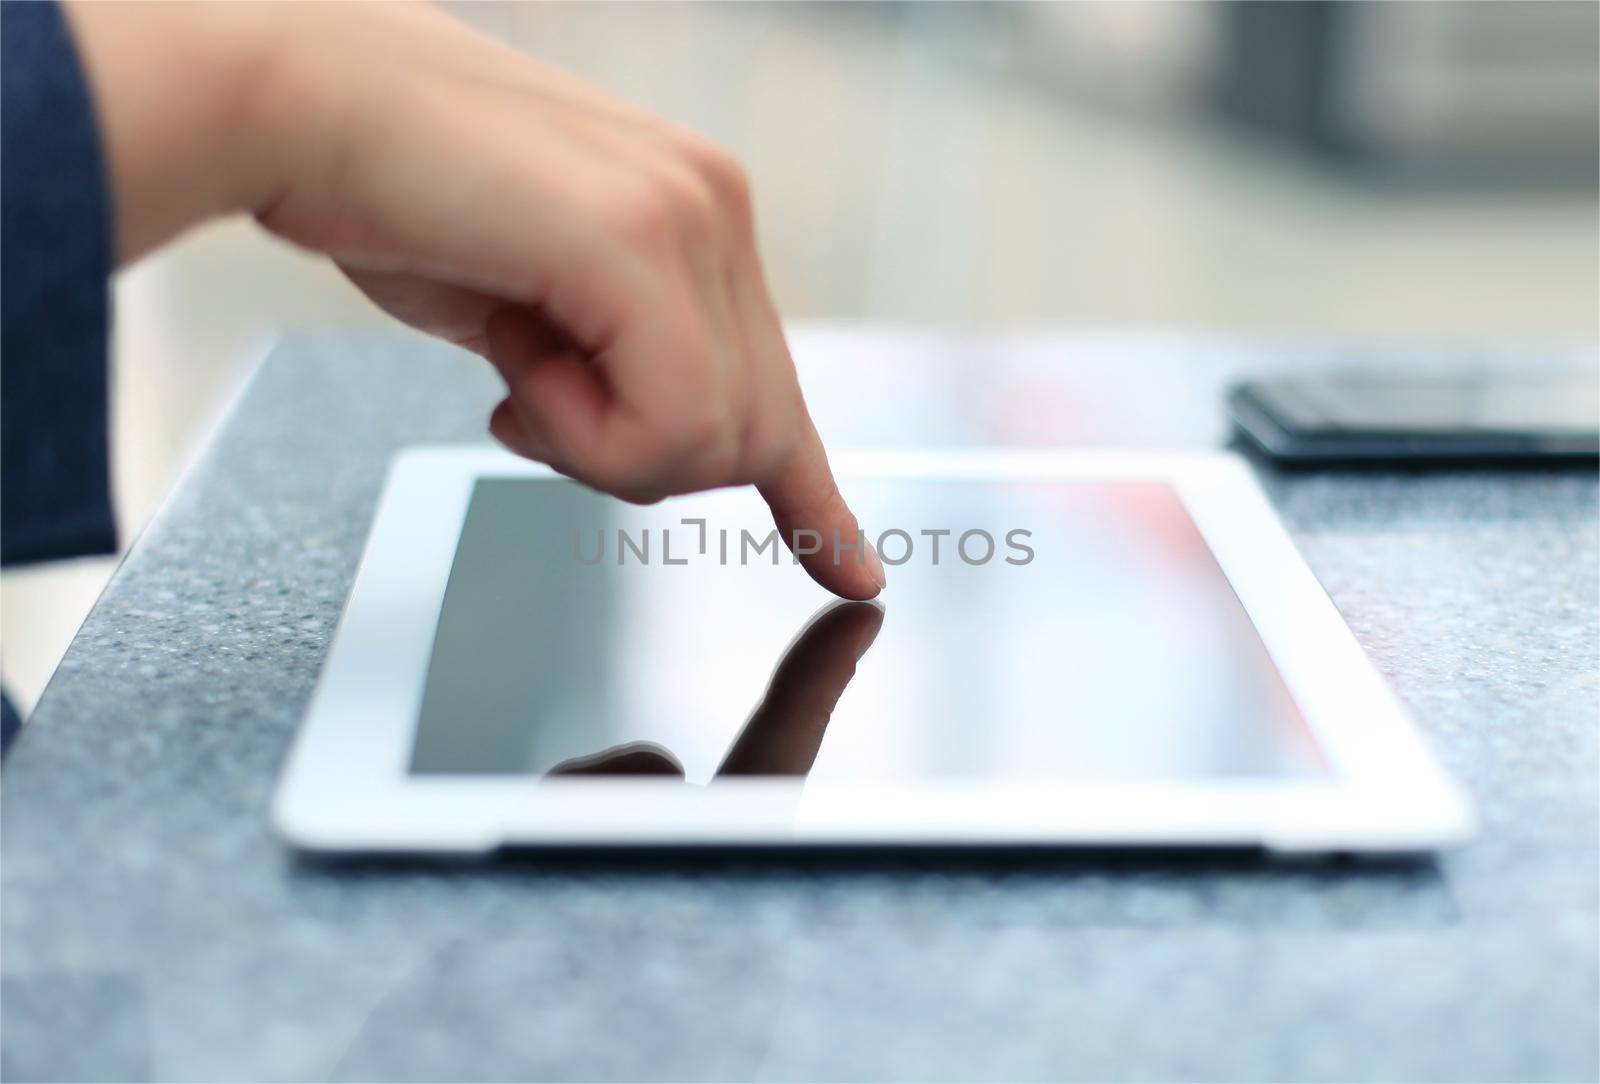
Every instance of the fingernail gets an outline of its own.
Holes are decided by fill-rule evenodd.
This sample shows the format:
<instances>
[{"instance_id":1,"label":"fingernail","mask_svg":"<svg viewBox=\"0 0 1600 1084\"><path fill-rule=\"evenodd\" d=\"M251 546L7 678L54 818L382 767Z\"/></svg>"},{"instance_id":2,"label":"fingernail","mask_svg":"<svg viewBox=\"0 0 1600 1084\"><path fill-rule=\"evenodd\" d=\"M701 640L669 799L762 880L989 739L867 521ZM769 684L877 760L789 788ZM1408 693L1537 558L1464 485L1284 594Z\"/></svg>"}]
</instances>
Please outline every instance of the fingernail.
<instances>
[{"instance_id":1,"label":"fingernail","mask_svg":"<svg viewBox=\"0 0 1600 1084\"><path fill-rule=\"evenodd\" d=\"M870 542L863 537L861 540L867 568L871 577L881 590L886 589L886 575L884 567L879 556Z\"/></svg>"}]
</instances>

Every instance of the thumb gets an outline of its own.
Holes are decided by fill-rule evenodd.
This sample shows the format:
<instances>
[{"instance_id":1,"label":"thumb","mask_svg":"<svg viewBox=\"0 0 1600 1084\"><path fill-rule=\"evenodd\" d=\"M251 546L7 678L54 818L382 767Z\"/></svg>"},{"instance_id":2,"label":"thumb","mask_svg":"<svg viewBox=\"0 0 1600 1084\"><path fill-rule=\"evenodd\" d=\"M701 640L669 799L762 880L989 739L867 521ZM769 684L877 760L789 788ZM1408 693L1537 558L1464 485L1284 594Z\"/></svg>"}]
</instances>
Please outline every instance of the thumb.
<instances>
[{"instance_id":1,"label":"thumb","mask_svg":"<svg viewBox=\"0 0 1600 1084\"><path fill-rule=\"evenodd\" d=\"M814 425L806 418L805 434L794 456L771 480L757 487L772 512L781 537L813 579L827 589L846 599L863 600L875 597L887 585L883 564L862 531L840 492Z\"/></svg>"}]
</instances>

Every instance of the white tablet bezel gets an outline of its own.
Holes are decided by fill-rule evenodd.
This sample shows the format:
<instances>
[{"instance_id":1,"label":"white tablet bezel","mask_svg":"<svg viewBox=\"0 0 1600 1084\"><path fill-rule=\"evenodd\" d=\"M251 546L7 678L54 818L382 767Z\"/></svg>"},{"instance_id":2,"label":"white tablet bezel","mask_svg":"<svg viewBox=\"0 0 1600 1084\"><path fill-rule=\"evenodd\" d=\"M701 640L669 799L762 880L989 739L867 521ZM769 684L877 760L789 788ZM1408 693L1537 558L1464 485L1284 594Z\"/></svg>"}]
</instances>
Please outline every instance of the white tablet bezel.
<instances>
[{"instance_id":1,"label":"white tablet bezel","mask_svg":"<svg viewBox=\"0 0 1600 1084\"><path fill-rule=\"evenodd\" d=\"M345 611L277 792L273 817L280 834L299 847L322 851L483 852L505 845L970 845L979 844L1260 846L1279 851L1415 851L1459 843L1473 828L1468 802L1434 765L1418 736L1297 551L1242 459L1226 453L1133 454L1074 451L885 451L834 455L839 476L1165 482L1174 488L1227 576L1333 768L1331 779L1160 783L971 781L806 784L756 777L726 780L707 791L634 776L570 781L491 777L412 777L407 770L438 614L473 485L482 476L549 476L549 469L483 446L412 448L395 459Z\"/></svg>"}]
</instances>

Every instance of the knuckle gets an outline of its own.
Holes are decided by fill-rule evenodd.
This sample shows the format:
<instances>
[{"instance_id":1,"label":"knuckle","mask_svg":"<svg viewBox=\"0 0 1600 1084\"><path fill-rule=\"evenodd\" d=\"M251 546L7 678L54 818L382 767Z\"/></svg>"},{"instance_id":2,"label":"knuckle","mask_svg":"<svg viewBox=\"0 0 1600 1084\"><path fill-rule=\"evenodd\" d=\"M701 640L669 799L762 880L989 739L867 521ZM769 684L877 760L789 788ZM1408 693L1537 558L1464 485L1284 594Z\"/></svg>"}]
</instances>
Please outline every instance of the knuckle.
<instances>
[{"instance_id":1,"label":"knuckle","mask_svg":"<svg viewBox=\"0 0 1600 1084\"><path fill-rule=\"evenodd\" d=\"M713 184L725 204L742 223L751 219L753 202L751 183L743 166L733 158L725 156L716 168Z\"/></svg>"},{"instance_id":2,"label":"knuckle","mask_svg":"<svg viewBox=\"0 0 1600 1084\"><path fill-rule=\"evenodd\" d=\"M673 200L662 185L654 183L639 183L620 190L608 201L610 224L613 231L631 246L647 249L655 249L672 242L677 230L677 210Z\"/></svg>"},{"instance_id":3,"label":"knuckle","mask_svg":"<svg viewBox=\"0 0 1600 1084\"><path fill-rule=\"evenodd\" d=\"M704 186L720 211L741 221L748 217L751 205L751 186L745 169L733 155L714 143L692 132L685 132L679 139L679 153Z\"/></svg>"},{"instance_id":4,"label":"knuckle","mask_svg":"<svg viewBox=\"0 0 1600 1084\"><path fill-rule=\"evenodd\" d=\"M717 147L709 146L697 152L695 160L700 173L715 190L726 197L736 197L749 192L748 178L741 164L730 154Z\"/></svg>"},{"instance_id":5,"label":"knuckle","mask_svg":"<svg viewBox=\"0 0 1600 1084\"><path fill-rule=\"evenodd\" d=\"M719 212L715 197L709 188L695 175L676 170L669 171L661 184L669 202L675 207L679 232L687 235L702 236L712 234L718 228Z\"/></svg>"}]
</instances>

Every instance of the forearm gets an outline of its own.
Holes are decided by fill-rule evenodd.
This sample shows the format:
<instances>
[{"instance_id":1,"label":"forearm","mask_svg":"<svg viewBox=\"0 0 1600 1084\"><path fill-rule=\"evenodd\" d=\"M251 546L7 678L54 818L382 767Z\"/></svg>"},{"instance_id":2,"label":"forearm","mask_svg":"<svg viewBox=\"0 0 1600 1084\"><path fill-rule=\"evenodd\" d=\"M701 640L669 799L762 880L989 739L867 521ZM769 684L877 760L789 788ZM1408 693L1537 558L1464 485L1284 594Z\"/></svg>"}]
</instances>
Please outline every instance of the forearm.
<instances>
[{"instance_id":1,"label":"forearm","mask_svg":"<svg viewBox=\"0 0 1600 1084\"><path fill-rule=\"evenodd\" d=\"M62 5L89 78L112 188L118 263L130 262L189 227L214 216L258 209L268 204L286 181L284 125L275 118L273 88L282 59L280 19L268 5L119 2L68 0Z\"/></svg>"}]
</instances>

